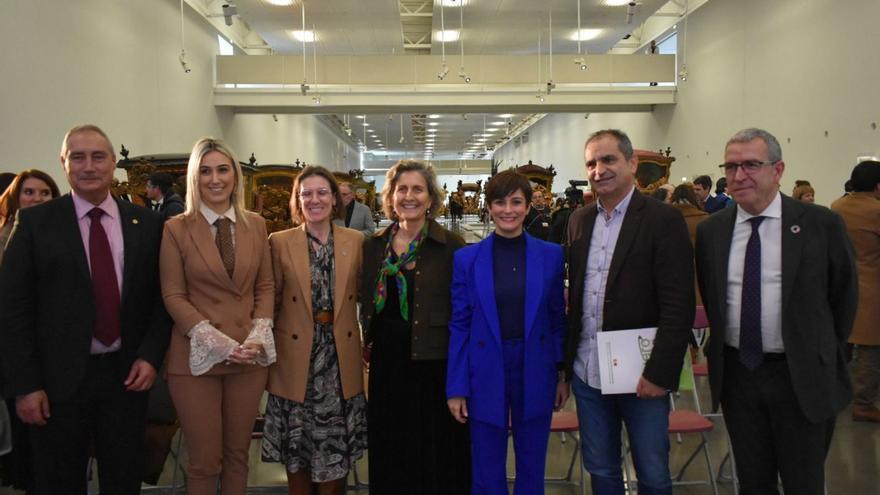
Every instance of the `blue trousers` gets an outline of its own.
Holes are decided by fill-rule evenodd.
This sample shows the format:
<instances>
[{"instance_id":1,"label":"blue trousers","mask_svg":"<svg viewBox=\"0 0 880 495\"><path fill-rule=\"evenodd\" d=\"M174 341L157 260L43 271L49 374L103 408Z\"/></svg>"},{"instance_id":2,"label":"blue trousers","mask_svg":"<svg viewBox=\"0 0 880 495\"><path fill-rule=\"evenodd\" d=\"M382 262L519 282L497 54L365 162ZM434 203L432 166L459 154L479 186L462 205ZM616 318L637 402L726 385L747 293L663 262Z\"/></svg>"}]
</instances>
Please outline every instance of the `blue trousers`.
<instances>
[{"instance_id":1,"label":"blue trousers","mask_svg":"<svg viewBox=\"0 0 880 495\"><path fill-rule=\"evenodd\" d=\"M514 486L514 495L538 495L544 493L544 476L546 455L553 404L549 402L546 415L524 421L523 358L523 342L518 338L503 341L503 352L505 372L505 408L510 414L516 464L516 480ZM472 450L472 495L507 495L506 464L508 445L508 429L480 421L469 420Z\"/></svg>"},{"instance_id":2,"label":"blue trousers","mask_svg":"<svg viewBox=\"0 0 880 495\"><path fill-rule=\"evenodd\" d=\"M669 399L665 396L657 399L640 399L634 394L602 395L600 390L589 386L576 376L572 379L572 391L575 397L580 428L582 457L586 469L590 474L593 495L621 495L625 493L622 474L621 457L621 423L625 422L638 482L638 495L672 495L672 485L668 462L670 446L668 432Z\"/></svg>"}]
</instances>

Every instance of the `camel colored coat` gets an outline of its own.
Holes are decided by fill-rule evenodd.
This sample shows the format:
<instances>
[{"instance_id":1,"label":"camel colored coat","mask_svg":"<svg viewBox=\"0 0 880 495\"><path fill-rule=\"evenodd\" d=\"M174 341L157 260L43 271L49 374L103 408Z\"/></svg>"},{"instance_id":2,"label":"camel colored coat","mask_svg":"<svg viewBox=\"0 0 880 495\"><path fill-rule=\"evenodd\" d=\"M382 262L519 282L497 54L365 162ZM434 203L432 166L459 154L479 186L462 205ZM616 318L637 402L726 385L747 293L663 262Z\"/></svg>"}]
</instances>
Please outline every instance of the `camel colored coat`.
<instances>
[{"instance_id":1,"label":"camel colored coat","mask_svg":"<svg viewBox=\"0 0 880 495\"><path fill-rule=\"evenodd\" d=\"M859 301L855 322L848 342L859 345L880 346L880 272L880 201L870 192L855 192L836 200L830 208L842 216L855 251L859 283Z\"/></svg>"},{"instance_id":2,"label":"camel colored coat","mask_svg":"<svg viewBox=\"0 0 880 495\"><path fill-rule=\"evenodd\" d=\"M313 314L308 240L303 226L271 234L269 239L275 280L275 299L276 303L275 334L277 361L270 367L268 389L270 393L298 402L304 402L309 370L315 323ZM363 233L333 224L335 278L333 330L339 364L343 398L348 399L364 391L360 332L357 320L358 285L362 256Z\"/></svg>"},{"instance_id":3,"label":"camel colored coat","mask_svg":"<svg viewBox=\"0 0 880 495\"><path fill-rule=\"evenodd\" d=\"M160 272L162 292L166 309L175 321L167 358L168 374L191 375L189 364L190 343L186 335L199 321L207 320L219 330L241 344L252 330L252 318L273 318L273 278L265 221L261 216L251 212L244 212L248 220L247 226L240 218L235 223L234 243L235 249L235 264L232 279L226 272L208 222L199 211L169 219L165 224L160 255ZM231 364L214 366L207 374L224 374L255 370L253 366Z\"/></svg>"}]
</instances>

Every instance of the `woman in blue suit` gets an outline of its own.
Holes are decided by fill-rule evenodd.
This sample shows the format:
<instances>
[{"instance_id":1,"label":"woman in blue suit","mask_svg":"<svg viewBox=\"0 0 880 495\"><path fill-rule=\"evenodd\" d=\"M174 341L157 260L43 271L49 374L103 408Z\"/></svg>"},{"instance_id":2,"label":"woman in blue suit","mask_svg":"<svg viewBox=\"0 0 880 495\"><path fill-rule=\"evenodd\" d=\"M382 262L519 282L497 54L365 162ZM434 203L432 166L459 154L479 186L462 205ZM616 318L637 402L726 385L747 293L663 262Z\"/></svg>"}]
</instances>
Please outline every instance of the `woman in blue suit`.
<instances>
[{"instance_id":1,"label":"woman in blue suit","mask_svg":"<svg viewBox=\"0 0 880 495\"><path fill-rule=\"evenodd\" d=\"M507 494L506 469L508 425L512 428L516 461L516 480L514 490L517 495L542 494L545 460L552 412L563 405L569 394L568 386L560 373L565 327L563 284L564 265L561 247L532 237L523 232L523 222L528 211L532 193L527 177L507 170L493 177L486 186L486 203L496 225L495 232L480 243L463 248L455 253L452 287L452 312L448 359L447 394L449 409L456 420L470 425L472 456L472 494Z\"/></svg>"}]
</instances>

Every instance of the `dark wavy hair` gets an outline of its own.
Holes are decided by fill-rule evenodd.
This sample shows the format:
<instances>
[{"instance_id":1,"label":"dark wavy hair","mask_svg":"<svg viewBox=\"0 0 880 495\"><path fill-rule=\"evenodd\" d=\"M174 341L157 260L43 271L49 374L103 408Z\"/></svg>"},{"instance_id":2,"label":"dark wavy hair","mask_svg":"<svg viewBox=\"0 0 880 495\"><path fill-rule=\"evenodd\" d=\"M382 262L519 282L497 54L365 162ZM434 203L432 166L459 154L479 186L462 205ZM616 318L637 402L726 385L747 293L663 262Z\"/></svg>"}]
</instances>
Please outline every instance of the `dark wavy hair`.
<instances>
[{"instance_id":1,"label":"dark wavy hair","mask_svg":"<svg viewBox=\"0 0 880 495\"><path fill-rule=\"evenodd\" d=\"M54 180L45 172L35 169L28 169L18 174L0 198L0 227L9 222L13 221L17 212L20 208L20 204L19 200L23 184L27 179L32 178L38 179L42 181L48 186L51 191L53 200L61 195L58 187Z\"/></svg>"}]
</instances>

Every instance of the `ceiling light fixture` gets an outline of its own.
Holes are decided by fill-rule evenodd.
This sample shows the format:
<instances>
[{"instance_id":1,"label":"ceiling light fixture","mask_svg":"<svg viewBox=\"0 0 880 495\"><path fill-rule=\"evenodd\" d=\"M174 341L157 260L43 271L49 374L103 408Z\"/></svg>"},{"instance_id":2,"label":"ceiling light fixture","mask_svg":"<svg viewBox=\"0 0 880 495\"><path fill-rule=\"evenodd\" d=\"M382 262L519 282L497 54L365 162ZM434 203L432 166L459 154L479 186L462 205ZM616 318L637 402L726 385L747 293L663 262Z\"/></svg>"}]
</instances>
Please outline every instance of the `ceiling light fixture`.
<instances>
[{"instance_id":1,"label":"ceiling light fixture","mask_svg":"<svg viewBox=\"0 0 880 495\"><path fill-rule=\"evenodd\" d=\"M443 29L435 34L441 42L454 42L459 40L460 34L458 30L447 30Z\"/></svg>"},{"instance_id":2,"label":"ceiling light fixture","mask_svg":"<svg viewBox=\"0 0 880 495\"><path fill-rule=\"evenodd\" d=\"M184 72L188 74L191 70L188 65L186 61L185 54L185 41L184 18L184 5L183 0L180 0L180 18L181 40L181 48L180 53L178 58L181 66Z\"/></svg>"},{"instance_id":3,"label":"ceiling light fixture","mask_svg":"<svg viewBox=\"0 0 880 495\"><path fill-rule=\"evenodd\" d=\"M607 6L611 6L612 7L626 5L628 4L630 0L604 0L604 4Z\"/></svg>"},{"instance_id":4,"label":"ceiling light fixture","mask_svg":"<svg viewBox=\"0 0 880 495\"><path fill-rule=\"evenodd\" d=\"M626 17L626 24L632 24L633 18L636 11L636 8L638 4L634 1L630 1L627 6Z\"/></svg>"},{"instance_id":5,"label":"ceiling light fixture","mask_svg":"<svg viewBox=\"0 0 880 495\"><path fill-rule=\"evenodd\" d=\"M264 2L270 5L277 6L292 6L295 2L295 0L263 0Z\"/></svg>"},{"instance_id":6,"label":"ceiling light fixture","mask_svg":"<svg viewBox=\"0 0 880 495\"><path fill-rule=\"evenodd\" d=\"M427 116L427 117L431 119L436 119L441 117L441 115L439 114L431 114Z\"/></svg>"},{"instance_id":7,"label":"ceiling light fixture","mask_svg":"<svg viewBox=\"0 0 880 495\"><path fill-rule=\"evenodd\" d=\"M233 16L237 15L237 8L235 5L223 4L222 6L222 10L224 21L227 26L232 26L233 22Z\"/></svg>"},{"instance_id":8,"label":"ceiling light fixture","mask_svg":"<svg viewBox=\"0 0 880 495\"><path fill-rule=\"evenodd\" d=\"M449 71L446 59L445 50L445 42L449 39L449 34L445 29L444 5L441 3L440 9L441 17L441 31L437 35L441 43L441 51L442 55L441 60L441 67L437 75L438 79L442 81L445 78ZM457 38L457 32L456 34L456 40Z\"/></svg>"},{"instance_id":9,"label":"ceiling light fixture","mask_svg":"<svg viewBox=\"0 0 880 495\"><path fill-rule=\"evenodd\" d=\"M316 38L314 31L308 30L302 29L304 30L297 30L291 31L291 35L298 41L305 43L310 43L315 42Z\"/></svg>"},{"instance_id":10,"label":"ceiling light fixture","mask_svg":"<svg viewBox=\"0 0 880 495\"><path fill-rule=\"evenodd\" d=\"M400 134L399 143L402 144L406 143L406 140L403 134L403 123L404 115L400 113Z\"/></svg>"},{"instance_id":11,"label":"ceiling light fixture","mask_svg":"<svg viewBox=\"0 0 880 495\"><path fill-rule=\"evenodd\" d=\"M588 41L596 38L600 36L602 32L602 29L592 28L580 28L570 35L569 39L573 41Z\"/></svg>"},{"instance_id":12,"label":"ceiling light fixture","mask_svg":"<svg viewBox=\"0 0 880 495\"><path fill-rule=\"evenodd\" d=\"M513 114L506 113L508 114L499 114L498 116L505 119L513 117Z\"/></svg>"},{"instance_id":13,"label":"ceiling light fixture","mask_svg":"<svg viewBox=\"0 0 880 495\"><path fill-rule=\"evenodd\" d=\"M464 41L460 34L459 38L460 52L460 66L458 76L467 84L471 83L471 78L467 74L465 70L464 63ZM459 2L460 22L459 33L463 35L463 4Z\"/></svg>"},{"instance_id":14,"label":"ceiling light fixture","mask_svg":"<svg viewBox=\"0 0 880 495\"><path fill-rule=\"evenodd\" d=\"M683 15L684 17L682 29L682 33L681 44L682 48L681 67L678 74L680 81L686 82L688 78L687 59L687 29L689 13L689 4L688 0L685 0L685 10Z\"/></svg>"},{"instance_id":15,"label":"ceiling light fixture","mask_svg":"<svg viewBox=\"0 0 880 495\"><path fill-rule=\"evenodd\" d=\"M314 102L315 105L320 105L322 102L320 95L317 95L312 98Z\"/></svg>"}]
</instances>

